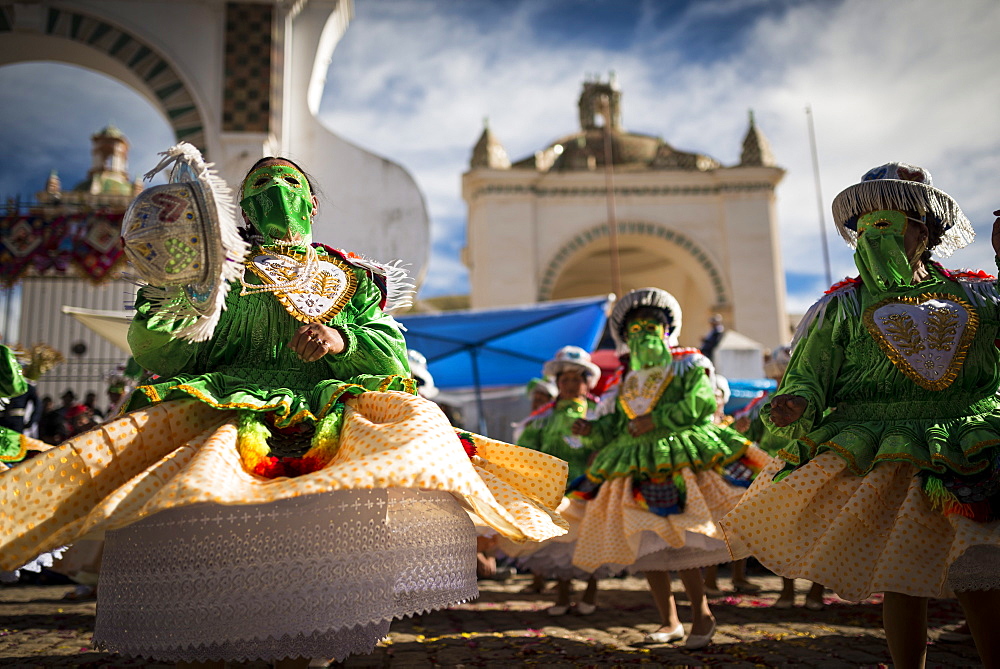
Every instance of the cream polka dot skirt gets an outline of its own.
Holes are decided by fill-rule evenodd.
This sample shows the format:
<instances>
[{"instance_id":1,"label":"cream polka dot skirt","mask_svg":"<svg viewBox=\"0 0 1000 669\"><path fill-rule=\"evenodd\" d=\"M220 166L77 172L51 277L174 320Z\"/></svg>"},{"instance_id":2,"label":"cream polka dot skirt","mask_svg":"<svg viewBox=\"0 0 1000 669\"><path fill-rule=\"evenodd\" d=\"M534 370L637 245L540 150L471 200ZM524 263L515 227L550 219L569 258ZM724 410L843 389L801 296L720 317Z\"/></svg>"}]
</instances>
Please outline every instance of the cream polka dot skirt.
<instances>
[{"instance_id":1,"label":"cream polka dot skirt","mask_svg":"<svg viewBox=\"0 0 1000 669\"><path fill-rule=\"evenodd\" d=\"M15 569L42 552L122 527L163 510L205 502L227 505L254 504L335 490L400 487L448 491L503 536L516 541L541 541L565 533L566 523L554 512L563 497L567 473L566 462L545 454L472 434L476 453L470 456L440 410L430 402L403 392L367 392L348 401L338 452L324 469L294 478L265 479L246 472L236 448L237 433L235 412L218 410L195 400L170 401L135 411L75 437L33 459L0 474L0 568Z\"/></svg>"},{"instance_id":2,"label":"cream polka dot skirt","mask_svg":"<svg viewBox=\"0 0 1000 669\"><path fill-rule=\"evenodd\" d=\"M845 600L860 601L877 592L894 592L923 597L941 597L950 594L947 582L949 566L973 545L1000 546L1000 522L978 523L958 515L946 516L931 508L913 464L889 462L881 463L865 476L857 476L848 470L844 459L826 451L776 483L771 479L785 464L778 459L762 472L737 506L721 521L733 559L752 555L774 572L787 578L804 578L829 587Z\"/></svg>"}]
</instances>

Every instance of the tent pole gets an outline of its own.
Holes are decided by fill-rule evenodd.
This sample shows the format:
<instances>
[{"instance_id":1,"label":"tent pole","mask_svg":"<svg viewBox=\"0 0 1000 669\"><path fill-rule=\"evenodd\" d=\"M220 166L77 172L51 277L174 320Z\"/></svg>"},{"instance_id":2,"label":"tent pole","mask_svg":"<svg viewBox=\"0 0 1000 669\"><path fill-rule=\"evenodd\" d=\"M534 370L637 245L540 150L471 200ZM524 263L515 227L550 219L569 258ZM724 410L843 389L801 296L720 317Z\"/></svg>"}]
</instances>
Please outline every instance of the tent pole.
<instances>
[{"instance_id":1,"label":"tent pole","mask_svg":"<svg viewBox=\"0 0 1000 669\"><path fill-rule=\"evenodd\" d=\"M477 410L478 415L479 433L484 436L488 436L486 430L485 412L483 403L478 363L478 352L476 347L471 347L470 352L472 363L472 372L475 391Z\"/></svg>"}]
</instances>

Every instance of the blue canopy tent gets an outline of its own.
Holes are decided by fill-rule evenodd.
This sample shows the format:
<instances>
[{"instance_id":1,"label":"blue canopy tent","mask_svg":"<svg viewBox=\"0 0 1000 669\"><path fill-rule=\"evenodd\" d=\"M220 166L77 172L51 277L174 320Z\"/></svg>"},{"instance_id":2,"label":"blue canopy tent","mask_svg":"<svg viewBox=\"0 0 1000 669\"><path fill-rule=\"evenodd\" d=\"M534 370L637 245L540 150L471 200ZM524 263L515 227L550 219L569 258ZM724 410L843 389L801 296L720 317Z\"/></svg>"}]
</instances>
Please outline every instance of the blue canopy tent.
<instances>
[{"instance_id":1,"label":"blue canopy tent","mask_svg":"<svg viewBox=\"0 0 1000 669\"><path fill-rule=\"evenodd\" d=\"M444 390L466 388L473 388L476 393L481 429L484 425L481 389L485 386L507 386L523 384L540 374L542 366L563 345L576 345L590 352L600 341L612 300L609 296L538 303L521 307L447 312L436 314L407 315L396 319L406 328L405 335L408 347L418 351L425 356L436 386Z\"/></svg>"}]
</instances>

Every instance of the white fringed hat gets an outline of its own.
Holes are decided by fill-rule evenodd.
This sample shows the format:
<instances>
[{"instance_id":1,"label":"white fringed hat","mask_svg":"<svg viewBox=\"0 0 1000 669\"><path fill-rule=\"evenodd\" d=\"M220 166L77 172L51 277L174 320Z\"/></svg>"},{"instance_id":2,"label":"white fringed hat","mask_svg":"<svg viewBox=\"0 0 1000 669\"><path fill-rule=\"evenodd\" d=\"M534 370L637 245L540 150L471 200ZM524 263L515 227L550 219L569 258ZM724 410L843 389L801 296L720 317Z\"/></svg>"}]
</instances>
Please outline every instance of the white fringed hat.
<instances>
[{"instance_id":1,"label":"white fringed hat","mask_svg":"<svg viewBox=\"0 0 1000 669\"><path fill-rule=\"evenodd\" d=\"M931 174L926 169L900 162L892 162L869 170L861 179L860 183L849 187L835 197L832 207L834 219L839 232L852 248L856 246L857 238L856 226L859 217L870 212L880 210L910 210L926 216L929 223L940 225L943 234L940 243L932 249L939 256L945 257L974 241L975 233L973 227L954 199L945 192L933 187Z\"/></svg>"},{"instance_id":2,"label":"white fringed hat","mask_svg":"<svg viewBox=\"0 0 1000 669\"><path fill-rule=\"evenodd\" d=\"M191 144L182 142L159 154L164 157L156 167L144 176L147 181L166 167L171 167L169 184L150 187L137 196L123 216L122 233L125 254L138 276L139 282L148 286L144 293L154 305L157 315L168 322L186 323L173 334L188 341L204 341L211 337L218 322L231 282L242 276L247 246L239 235L233 200L229 188Z\"/></svg>"},{"instance_id":3,"label":"white fringed hat","mask_svg":"<svg viewBox=\"0 0 1000 669\"><path fill-rule=\"evenodd\" d=\"M620 353L628 350L627 337L624 331L628 314L636 309L647 307L662 311L668 332L668 343L672 346L677 346L682 323L682 313L678 301L667 291L653 287L647 287L629 292L616 302L609 319L609 325L612 337L616 344L616 350Z\"/></svg>"},{"instance_id":4,"label":"white fringed hat","mask_svg":"<svg viewBox=\"0 0 1000 669\"><path fill-rule=\"evenodd\" d=\"M590 353L579 347L570 345L562 348L556 353L553 359L546 362L543 367L543 374L549 378L556 379L559 374L569 369L583 370L587 372L585 379L590 389L595 387L601 376L601 368L591 361Z\"/></svg>"}]
</instances>

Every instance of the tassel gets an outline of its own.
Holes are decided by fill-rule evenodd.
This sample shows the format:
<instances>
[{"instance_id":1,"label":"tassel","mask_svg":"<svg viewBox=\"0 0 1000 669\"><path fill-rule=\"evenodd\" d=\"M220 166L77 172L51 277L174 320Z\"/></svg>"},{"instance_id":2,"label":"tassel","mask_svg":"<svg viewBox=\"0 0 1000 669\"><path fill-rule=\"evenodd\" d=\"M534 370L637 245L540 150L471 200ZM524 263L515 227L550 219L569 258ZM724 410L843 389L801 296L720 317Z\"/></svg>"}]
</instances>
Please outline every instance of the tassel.
<instances>
[{"instance_id":1,"label":"tassel","mask_svg":"<svg viewBox=\"0 0 1000 669\"><path fill-rule=\"evenodd\" d=\"M334 453L339 446L339 441L342 422L342 410L337 410L336 404L332 411L318 422L315 433L312 439L312 449L322 448L328 451L332 445Z\"/></svg>"},{"instance_id":2,"label":"tassel","mask_svg":"<svg viewBox=\"0 0 1000 669\"><path fill-rule=\"evenodd\" d=\"M940 479L929 475L924 482L923 489L929 500L933 509L944 509L947 505L957 503L957 499L946 487Z\"/></svg>"},{"instance_id":3,"label":"tassel","mask_svg":"<svg viewBox=\"0 0 1000 669\"><path fill-rule=\"evenodd\" d=\"M267 443L270 432L253 411L239 411L237 449L245 469L249 472L267 478L274 478L281 475L283 471L279 459L268 455L270 450Z\"/></svg>"}]
</instances>

